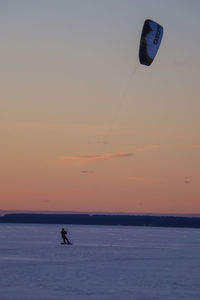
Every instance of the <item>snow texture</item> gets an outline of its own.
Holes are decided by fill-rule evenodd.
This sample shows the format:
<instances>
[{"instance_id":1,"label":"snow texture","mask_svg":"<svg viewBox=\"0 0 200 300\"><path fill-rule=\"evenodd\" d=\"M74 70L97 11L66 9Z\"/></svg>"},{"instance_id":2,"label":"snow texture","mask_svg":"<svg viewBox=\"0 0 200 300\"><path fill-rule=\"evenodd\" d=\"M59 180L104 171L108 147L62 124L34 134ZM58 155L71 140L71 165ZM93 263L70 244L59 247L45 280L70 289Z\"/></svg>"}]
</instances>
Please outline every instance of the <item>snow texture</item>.
<instances>
[{"instance_id":1,"label":"snow texture","mask_svg":"<svg viewBox=\"0 0 200 300\"><path fill-rule=\"evenodd\" d=\"M74 245L61 245L60 231L63 226L55 225L44 225L0 224L0 300L30 300L34 299L49 300L67 299L72 300L116 300L120 299L147 300L200 300L200 290L199 278L200 270L200 230L196 229L158 228L143 227L70 225L64 226L69 232L68 236Z\"/></svg>"}]
</instances>

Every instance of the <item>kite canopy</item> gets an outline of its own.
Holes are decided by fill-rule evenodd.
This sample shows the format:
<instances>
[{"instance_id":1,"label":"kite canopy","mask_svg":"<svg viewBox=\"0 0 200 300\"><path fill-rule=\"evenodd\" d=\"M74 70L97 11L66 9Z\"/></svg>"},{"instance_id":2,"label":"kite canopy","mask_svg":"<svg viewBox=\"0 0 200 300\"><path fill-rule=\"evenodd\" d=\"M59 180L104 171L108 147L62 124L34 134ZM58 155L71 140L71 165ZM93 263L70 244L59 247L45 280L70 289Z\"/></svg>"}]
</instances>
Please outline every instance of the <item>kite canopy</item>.
<instances>
[{"instance_id":1,"label":"kite canopy","mask_svg":"<svg viewBox=\"0 0 200 300\"><path fill-rule=\"evenodd\" d=\"M156 55L160 45L162 39L163 33L163 27L157 23L151 20L147 19L144 23L142 32L141 36L139 54L139 60L141 64L145 65L150 66L154 59Z\"/></svg>"}]
</instances>

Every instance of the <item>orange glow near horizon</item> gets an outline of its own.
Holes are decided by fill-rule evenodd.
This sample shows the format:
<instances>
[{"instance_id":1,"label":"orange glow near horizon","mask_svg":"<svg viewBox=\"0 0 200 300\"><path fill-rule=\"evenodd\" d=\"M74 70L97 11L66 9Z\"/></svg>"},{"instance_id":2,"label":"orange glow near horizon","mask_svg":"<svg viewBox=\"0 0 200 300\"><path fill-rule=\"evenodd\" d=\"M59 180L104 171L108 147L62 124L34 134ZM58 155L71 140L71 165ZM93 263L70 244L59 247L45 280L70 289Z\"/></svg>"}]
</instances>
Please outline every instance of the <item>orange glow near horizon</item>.
<instances>
[{"instance_id":1,"label":"orange glow near horizon","mask_svg":"<svg viewBox=\"0 0 200 300\"><path fill-rule=\"evenodd\" d=\"M112 212L179 213L200 213L200 190L199 186L200 174L199 162L200 156L200 123L199 114L200 108L199 61L200 41L193 37L199 35L200 20L198 15L200 6L195 0L189 8L186 0L182 5L182 15L176 3L172 14L170 4L153 0L127 1L126 6L122 3L111 0L112 6L107 7L100 1L72 1L54 3L47 9L44 3L36 1L29 5L15 4L15 10L9 3L2 5L2 41L1 45L2 59L0 79L1 84L0 149L0 209L5 210L92 211ZM138 64L138 49L141 27L148 11L150 17L163 25L165 30L160 50L151 67L145 67ZM77 18L77 7L79 7L79 18ZM184 34L180 35L180 27Z\"/></svg>"}]
</instances>

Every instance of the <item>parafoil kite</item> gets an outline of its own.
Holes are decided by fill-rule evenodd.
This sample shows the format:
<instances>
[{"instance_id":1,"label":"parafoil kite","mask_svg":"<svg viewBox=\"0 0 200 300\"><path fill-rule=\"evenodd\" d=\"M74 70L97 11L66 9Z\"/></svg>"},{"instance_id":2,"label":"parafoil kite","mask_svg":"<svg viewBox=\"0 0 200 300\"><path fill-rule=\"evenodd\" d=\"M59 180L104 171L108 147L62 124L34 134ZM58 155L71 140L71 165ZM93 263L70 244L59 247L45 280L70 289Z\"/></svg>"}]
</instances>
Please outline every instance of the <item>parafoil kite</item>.
<instances>
[{"instance_id":1,"label":"parafoil kite","mask_svg":"<svg viewBox=\"0 0 200 300\"><path fill-rule=\"evenodd\" d=\"M144 23L142 32L141 36L139 52L139 60L141 64L148 66L150 66L154 59L156 55L160 45L162 39L163 33L163 27L157 23L151 20L147 19Z\"/></svg>"}]
</instances>

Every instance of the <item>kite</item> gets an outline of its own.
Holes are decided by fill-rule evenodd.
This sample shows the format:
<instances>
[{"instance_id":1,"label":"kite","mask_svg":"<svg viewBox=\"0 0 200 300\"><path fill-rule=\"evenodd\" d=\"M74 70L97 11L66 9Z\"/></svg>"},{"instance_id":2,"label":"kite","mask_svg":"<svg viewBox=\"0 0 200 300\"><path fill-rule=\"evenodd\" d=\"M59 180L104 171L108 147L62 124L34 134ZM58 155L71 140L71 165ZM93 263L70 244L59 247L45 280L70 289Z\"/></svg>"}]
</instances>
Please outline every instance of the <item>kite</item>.
<instances>
[{"instance_id":1,"label":"kite","mask_svg":"<svg viewBox=\"0 0 200 300\"><path fill-rule=\"evenodd\" d=\"M141 37L139 51L139 60L142 65L150 66L154 59L157 53L160 46L163 34L163 27L157 23L149 19L146 19L144 23L142 32Z\"/></svg>"}]
</instances>

